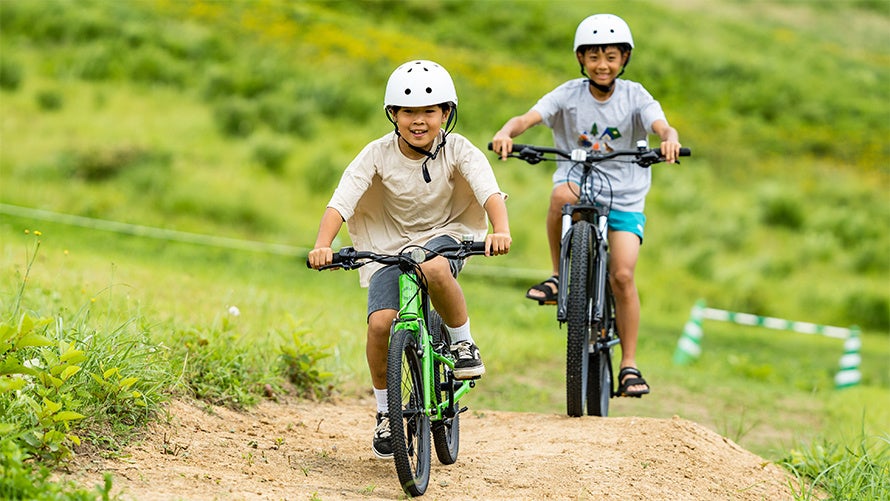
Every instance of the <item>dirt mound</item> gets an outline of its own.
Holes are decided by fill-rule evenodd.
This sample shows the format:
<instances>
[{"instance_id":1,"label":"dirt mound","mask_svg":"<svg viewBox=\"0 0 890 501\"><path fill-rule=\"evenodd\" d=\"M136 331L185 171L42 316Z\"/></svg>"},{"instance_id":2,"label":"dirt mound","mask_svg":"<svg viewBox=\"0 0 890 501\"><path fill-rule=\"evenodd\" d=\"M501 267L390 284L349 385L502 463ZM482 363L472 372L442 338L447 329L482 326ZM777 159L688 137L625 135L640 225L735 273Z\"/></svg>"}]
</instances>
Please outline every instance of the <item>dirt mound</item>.
<instances>
[{"instance_id":1,"label":"dirt mound","mask_svg":"<svg viewBox=\"0 0 890 501\"><path fill-rule=\"evenodd\" d=\"M433 457L431 480L425 499L714 499L751 500L792 498L785 471L702 426L679 418L668 420L636 417L604 418L471 410L461 416L461 445L458 463L444 467ZM180 400L169 405L170 423L154 425L144 440L130 447L121 459L79 456L69 476L87 486L100 482L104 471L113 473L115 490L126 499L201 499L404 499L392 462L373 459L370 446L374 410L371 401L347 400L330 403L264 403L247 414L216 408L208 410Z\"/></svg>"}]
</instances>

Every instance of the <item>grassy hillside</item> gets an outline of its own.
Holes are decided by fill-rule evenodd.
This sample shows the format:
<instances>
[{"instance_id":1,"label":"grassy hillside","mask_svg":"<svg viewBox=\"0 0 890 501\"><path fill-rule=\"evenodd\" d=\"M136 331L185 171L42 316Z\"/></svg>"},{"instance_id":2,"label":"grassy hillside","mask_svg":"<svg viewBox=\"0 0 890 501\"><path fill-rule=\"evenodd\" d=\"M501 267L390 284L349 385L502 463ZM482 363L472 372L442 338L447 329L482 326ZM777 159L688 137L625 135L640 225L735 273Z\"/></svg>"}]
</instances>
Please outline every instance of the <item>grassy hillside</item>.
<instances>
[{"instance_id":1,"label":"grassy hillside","mask_svg":"<svg viewBox=\"0 0 890 501\"><path fill-rule=\"evenodd\" d=\"M6 203L145 225L281 243L305 249L313 240L318 216L343 167L367 141L390 129L381 112L382 89L389 72L403 60L420 57L439 60L454 73L461 99L459 131L483 146L506 118L524 111L553 86L578 74L569 48L573 29L589 8L566 2L522 2L512 9L499 2L355 2L244 2L226 5L213 2L20 2L2 1L3 89L2 200ZM661 102L695 156L678 168L659 168L647 210L651 224L640 272L649 301L682 311L696 295L730 310L889 330L886 278L890 272L890 241L883 230L890 217L886 135L890 101L885 84L890 73L885 3L767 3L754 10L735 3L685 2L668 9L649 2L631 2L620 12L633 28L638 44L626 77L642 81ZM543 269L545 248L540 228L548 169L497 162L497 172L510 200L517 249L505 267ZM546 129L523 135L524 142L550 142ZM840 15L852 29L829 29Z\"/></svg>"},{"instance_id":2,"label":"grassy hillside","mask_svg":"<svg viewBox=\"0 0 890 501\"><path fill-rule=\"evenodd\" d=\"M307 338L331 355L319 365L333 372L336 391L351 393L366 389L362 327L364 297L353 275L306 272L300 255L313 243L319 217L344 167L367 142L391 130L382 113L382 92L389 72L406 59L425 58L441 61L455 77L461 104L457 131L483 146L507 118L525 111L554 86L579 74L570 49L574 29L592 7L564 1L318 2L106 1L0 0L0 278L2 317L15 325L18 312L62 318L82 333L115 331L139 345L147 339L161 346L145 355L163 375L143 370L145 395L175 378L175 387L230 405L249 403L264 382L280 388L278 352ZM785 456L797 439L810 440L822 432L841 443L860 432L887 432L890 345L890 201L890 142L890 11L886 2L745 2L686 0L670 3L631 1L614 8L633 28L637 48L625 77L642 82L659 100L694 156L678 166L657 166L647 208L649 223L638 274L644 320L640 362L657 389L641 402L616 401L614 413L690 417L775 460ZM492 161L502 187L507 193L515 246L508 257L474 261L463 281L492 375L473 397L476 407L562 412L563 339L550 311L525 304L524 289L547 274L542 224L550 175L548 168ZM862 388L835 393L831 383L841 349L839 341L708 322L704 357L698 365L677 369L669 359L690 308L699 297L718 308L839 326L858 325L864 329ZM11 205L82 217L75 226L52 214L13 211ZM549 132L541 127L522 135L522 142L550 143ZM35 228L41 230L42 247L28 272ZM243 242L255 243L259 252L232 249ZM113 231L101 230L103 220L124 223ZM169 231L148 239L143 227ZM195 348L206 365L194 370ZM242 311L237 319L226 312L232 304Z\"/></svg>"}]
</instances>

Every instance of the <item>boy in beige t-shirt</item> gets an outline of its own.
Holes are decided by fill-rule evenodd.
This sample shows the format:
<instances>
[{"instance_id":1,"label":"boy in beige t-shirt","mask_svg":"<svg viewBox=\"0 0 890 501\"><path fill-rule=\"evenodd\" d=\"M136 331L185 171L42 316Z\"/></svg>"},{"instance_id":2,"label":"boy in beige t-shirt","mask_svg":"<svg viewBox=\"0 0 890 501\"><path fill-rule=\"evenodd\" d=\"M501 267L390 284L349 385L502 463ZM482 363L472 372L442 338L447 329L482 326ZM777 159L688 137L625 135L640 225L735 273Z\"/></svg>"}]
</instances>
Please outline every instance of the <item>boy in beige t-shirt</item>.
<instances>
[{"instance_id":1,"label":"boy in beige t-shirt","mask_svg":"<svg viewBox=\"0 0 890 501\"><path fill-rule=\"evenodd\" d=\"M402 64L391 75L386 88L384 103L388 117L395 127L394 131L368 144L348 166L323 215L314 248L309 254L309 264L315 268L332 263L331 244L345 220L355 249L392 254L409 245L420 245L432 249L459 242L464 235L471 234L478 240L485 239L487 255L497 255L509 252L511 240L504 195L499 188L489 162L483 153L462 136L452 133L457 114L457 96L451 77L445 69L434 62L419 60ZM386 372L390 328L398 310L398 268L367 265L359 270L361 285L368 288L368 323L366 353L378 409L373 449L378 458L392 457L387 411ZM441 316L452 340L451 347L456 359L454 375L457 379L477 378L486 371L470 331L466 302L455 276L461 264L437 257L420 265L428 282L432 304ZM489 220L493 231L488 234Z\"/></svg>"}]
</instances>

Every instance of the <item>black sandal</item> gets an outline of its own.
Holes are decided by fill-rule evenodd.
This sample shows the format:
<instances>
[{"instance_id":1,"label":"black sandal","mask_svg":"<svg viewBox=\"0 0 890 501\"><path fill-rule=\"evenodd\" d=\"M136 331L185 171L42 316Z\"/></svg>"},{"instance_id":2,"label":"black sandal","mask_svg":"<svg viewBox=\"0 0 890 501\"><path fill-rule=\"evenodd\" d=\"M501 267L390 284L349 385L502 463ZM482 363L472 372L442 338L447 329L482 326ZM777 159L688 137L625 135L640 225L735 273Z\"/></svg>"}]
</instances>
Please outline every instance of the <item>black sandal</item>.
<instances>
[{"instance_id":1,"label":"black sandal","mask_svg":"<svg viewBox=\"0 0 890 501\"><path fill-rule=\"evenodd\" d=\"M530 288L526 294L526 298L533 300L538 301L539 305L552 304L556 304L558 287L558 277L555 275L546 280ZM543 293L544 297L534 296L530 294L533 291L538 291ZM548 286L552 283L553 287Z\"/></svg>"},{"instance_id":2,"label":"black sandal","mask_svg":"<svg viewBox=\"0 0 890 501\"><path fill-rule=\"evenodd\" d=\"M619 397L632 397L641 398L642 395L650 393L649 385L642 376L641 372L637 368L631 367L624 367L619 372L619 385L617 393ZM637 385L646 385L646 389L642 391L628 391L628 387ZM635 376L633 377L625 378L628 376Z\"/></svg>"}]
</instances>

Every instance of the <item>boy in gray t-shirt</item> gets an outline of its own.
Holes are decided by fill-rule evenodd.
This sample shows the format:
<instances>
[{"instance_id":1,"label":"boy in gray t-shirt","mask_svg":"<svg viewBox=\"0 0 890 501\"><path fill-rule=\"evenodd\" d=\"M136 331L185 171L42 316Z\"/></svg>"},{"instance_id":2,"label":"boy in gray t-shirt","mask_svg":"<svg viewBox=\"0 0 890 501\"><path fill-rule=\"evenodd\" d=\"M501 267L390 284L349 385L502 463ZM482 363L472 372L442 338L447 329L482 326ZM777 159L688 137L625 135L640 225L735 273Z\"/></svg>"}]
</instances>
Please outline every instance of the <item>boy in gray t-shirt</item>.
<instances>
[{"instance_id":1,"label":"boy in gray t-shirt","mask_svg":"<svg viewBox=\"0 0 890 501\"><path fill-rule=\"evenodd\" d=\"M630 29L622 19L610 14L597 14L584 19L576 29L574 50L584 78L568 81L541 98L527 113L511 118L492 138L492 149L504 158L512 151L513 139L531 127L542 123L552 129L555 147L566 150L581 148L612 150L634 148L637 140L645 140L650 133L661 138L661 151L667 162L676 162L680 146L677 130L669 125L659 103L639 83L619 79L630 59L634 45ZM616 301L617 322L621 330L622 356L618 380L620 395L639 397L651 390L636 366L635 356L640 316L640 302L634 279L634 272L643 238L645 222L644 204L651 182L651 171L633 163L602 162L611 192L598 194L597 202L612 207L609 218L610 278ZM529 289L525 296L542 304L555 304L557 292L561 231L561 210L564 205L578 202L580 174L569 162L560 162L554 175L547 220L547 229L553 276Z\"/></svg>"}]
</instances>

